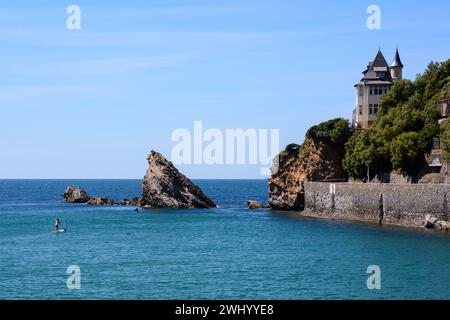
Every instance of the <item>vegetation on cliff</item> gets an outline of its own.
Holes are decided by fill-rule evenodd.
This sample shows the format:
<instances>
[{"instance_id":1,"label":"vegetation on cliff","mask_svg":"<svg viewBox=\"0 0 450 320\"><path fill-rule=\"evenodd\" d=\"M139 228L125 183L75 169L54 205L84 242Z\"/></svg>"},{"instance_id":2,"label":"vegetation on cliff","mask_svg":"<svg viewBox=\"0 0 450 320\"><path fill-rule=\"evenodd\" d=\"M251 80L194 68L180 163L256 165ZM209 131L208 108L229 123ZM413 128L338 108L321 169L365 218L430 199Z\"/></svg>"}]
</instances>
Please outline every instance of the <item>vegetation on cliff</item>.
<instances>
[{"instance_id":1,"label":"vegetation on cliff","mask_svg":"<svg viewBox=\"0 0 450 320\"><path fill-rule=\"evenodd\" d=\"M335 144L345 144L352 135L352 131L349 124L348 120L341 118L337 118L321 123L310 128L307 132L305 138L318 139L326 141Z\"/></svg>"},{"instance_id":2,"label":"vegetation on cliff","mask_svg":"<svg viewBox=\"0 0 450 320\"><path fill-rule=\"evenodd\" d=\"M417 76L416 81L403 80L396 82L388 94L382 97L376 121L371 128L357 133L351 137L346 145L346 153L343 163L344 168L350 177L358 179L366 177L368 168L372 174L394 171L404 175L415 176L425 163L425 154L431 150L433 138L440 134L440 128L438 122L439 114L437 108L437 104L442 91L448 82L450 74L450 59L442 63L430 63L424 73Z\"/></svg>"}]
</instances>

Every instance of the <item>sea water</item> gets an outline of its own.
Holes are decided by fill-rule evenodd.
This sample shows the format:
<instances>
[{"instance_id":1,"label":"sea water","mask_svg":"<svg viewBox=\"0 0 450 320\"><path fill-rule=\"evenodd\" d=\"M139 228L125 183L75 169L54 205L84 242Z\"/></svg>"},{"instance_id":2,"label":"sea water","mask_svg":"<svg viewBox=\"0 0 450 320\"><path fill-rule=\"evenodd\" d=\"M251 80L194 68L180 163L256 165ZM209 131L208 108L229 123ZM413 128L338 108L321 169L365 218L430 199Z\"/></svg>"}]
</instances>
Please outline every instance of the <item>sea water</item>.
<instances>
[{"instance_id":1,"label":"sea water","mask_svg":"<svg viewBox=\"0 0 450 320\"><path fill-rule=\"evenodd\" d=\"M194 181L221 207L213 209L145 210L137 214L132 207L94 207L83 204L64 204L62 194L68 185L84 187L91 196L101 195L120 200L140 195L140 180L0 180L0 299L450 299L450 236L446 233L359 223L305 218L293 213L274 212L269 210L247 210L245 200L252 199L267 203L267 180L200 180ZM368 290L368 266L379 266L380 289ZM56 216L60 218L67 233L52 233ZM76 274L79 288L70 284Z\"/></svg>"}]
</instances>

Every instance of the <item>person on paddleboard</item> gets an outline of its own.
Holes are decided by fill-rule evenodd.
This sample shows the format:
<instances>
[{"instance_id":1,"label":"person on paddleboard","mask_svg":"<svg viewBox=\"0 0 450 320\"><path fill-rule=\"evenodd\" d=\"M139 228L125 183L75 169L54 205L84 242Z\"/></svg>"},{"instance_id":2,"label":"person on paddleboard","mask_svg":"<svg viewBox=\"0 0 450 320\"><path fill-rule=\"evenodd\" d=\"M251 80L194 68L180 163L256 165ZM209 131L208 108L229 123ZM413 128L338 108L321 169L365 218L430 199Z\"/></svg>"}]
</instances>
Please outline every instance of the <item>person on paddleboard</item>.
<instances>
[{"instance_id":1,"label":"person on paddleboard","mask_svg":"<svg viewBox=\"0 0 450 320\"><path fill-rule=\"evenodd\" d=\"M57 232L59 231L61 226L61 222L59 218L57 217L55 221L55 231Z\"/></svg>"}]
</instances>

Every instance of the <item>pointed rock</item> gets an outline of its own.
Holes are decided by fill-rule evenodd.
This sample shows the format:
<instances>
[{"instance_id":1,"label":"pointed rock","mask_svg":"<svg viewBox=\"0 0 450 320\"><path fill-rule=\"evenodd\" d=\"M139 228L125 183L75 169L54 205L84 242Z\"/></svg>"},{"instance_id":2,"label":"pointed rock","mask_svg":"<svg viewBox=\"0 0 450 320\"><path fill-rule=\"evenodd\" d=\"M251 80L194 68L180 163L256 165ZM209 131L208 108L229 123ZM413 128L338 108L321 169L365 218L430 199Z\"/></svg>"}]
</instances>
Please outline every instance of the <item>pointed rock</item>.
<instances>
[{"instance_id":1,"label":"pointed rock","mask_svg":"<svg viewBox=\"0 0 450 320\"><path fill-rule=\"evenodd\" d=\"M190 180L176 169L174 165L157 152L152 150L147 159L149 166L142 183L143 192L141 200L141 205L148 208L205 208L218 207L215 203L203 193L203 191Z\"/></svg>"}]
</instances>

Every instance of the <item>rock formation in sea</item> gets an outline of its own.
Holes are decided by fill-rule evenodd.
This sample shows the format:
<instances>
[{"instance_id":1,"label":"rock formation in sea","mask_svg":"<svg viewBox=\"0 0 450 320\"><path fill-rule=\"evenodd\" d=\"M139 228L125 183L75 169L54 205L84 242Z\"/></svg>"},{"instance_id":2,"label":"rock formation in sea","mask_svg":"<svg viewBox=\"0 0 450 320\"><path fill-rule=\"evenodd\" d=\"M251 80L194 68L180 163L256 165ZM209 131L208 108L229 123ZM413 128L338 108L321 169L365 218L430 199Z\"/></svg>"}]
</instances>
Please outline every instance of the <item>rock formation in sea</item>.
<instances>
[{"instance_id":1,"label":"rock formation in sea","mask_svg":"<svg viewBox=\"0 0 450 320\"><path fill-rule=\"evenodd\" d=\"M302 210L304 206L303 181L321 181L346 180L346 175L341 163L345 154L344 142L333 142L328 139L315 136L307 137L302 145L292 144L287 146L285 150L278 155L278 163L276 167L272 167L272 175L269 180L269 204L272 209L281 210Z\"/></svg>"},{"instance_id":2,"label":"rock formation in sea","mask_svg":"<svg viewBox=\"0 0 450 320\"><path fill-rule=\"evenodd\" d=\"M143 192L141 202L142 206L148 208L209 208L218 206L209 198L205 195L201 189L185 176L169 161L159 153L152 150L147 159L149 166L142 183Z\"/></svg>"},{"instance_id":3,"label":"rock formation in sea","mask_svg":"<svg viewBox=\"0 0 450 320\"><path fill-rule=\"evenodd\" d=\"M99 197L91 198L87 203L88 205L105 206L112 206L116 204L117 203L113 200L109 198L103 197L101 197L97 196Z\"/></svg>"},{"instance_id":4,"label":"rock formation in sea","mask_svg":"<svg viewBox=\"0 0 450 320\"><path fill-rule=\"evenodd\" d=\"M90 198L85 190L80 187L74 188L72 186L68 186L65 191L63 195L64 201L70 203L87 203L90 199Z\"/></svg>"},{"instance_id":5,"label":"rock formation in sea","mask_svg":"<svg viewBox=\"0 0 450 320\"><path fill-rule=\"evenodd\" d=\"M94 197L96 198L91 198L87 203L88 205L99 206L140 206L140 198L136 197L130 200L129 199L125 199L121 201L115 201L112 199L104 197Z\"/></svg>"},{"instance_id":6,"label":"rock formation in sea","mask_svg":"<svg viewBox=\"0 0 450 320\"><path fill-rule=\"evenodd\" d=\"M247 203L248 208L251 209L257 209L268 208L269 206L262 203L258 201L252 200L248 200Z\"/></svg>"},{"instance_id":7,"label":"rock formation in sea","mask_svg":"<svg viewBox=\"0 0 450 320\"><path fill-rule=\"evenodd\" d=\"M79 187L75 189L69 185L64 193L64 201L70 203L84 203L94 206L141 206L147 208L205 208L218 207L215 203L203 193L203 191L190 180L176 169L174 165L159 153L152 150L147 159L149 167L143 180L142 185L143 192L141 197L136 197L130 200L126 199L119 201L104 197L98 196L91 199L85 190Z\"/></svg>"},{"instance_id":8,"label":"rock formation in sea","mask_svg":"<svg viewBox=\"0 0 450 320\"><path fill-rule=\"evenodd\" d=\"M138 196L130 200L129 199L125 199L121 201L116 201L112 199L98 196L93 198L90 198L86 191L82 187L73 188L72 186L68 186L65 191L63 195L64 201L68 203L85 203L89 205L102 206L120 206L118 205L127 206L140 206L141 199Z\"/></svg>"}]
</instances>

